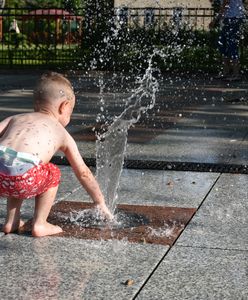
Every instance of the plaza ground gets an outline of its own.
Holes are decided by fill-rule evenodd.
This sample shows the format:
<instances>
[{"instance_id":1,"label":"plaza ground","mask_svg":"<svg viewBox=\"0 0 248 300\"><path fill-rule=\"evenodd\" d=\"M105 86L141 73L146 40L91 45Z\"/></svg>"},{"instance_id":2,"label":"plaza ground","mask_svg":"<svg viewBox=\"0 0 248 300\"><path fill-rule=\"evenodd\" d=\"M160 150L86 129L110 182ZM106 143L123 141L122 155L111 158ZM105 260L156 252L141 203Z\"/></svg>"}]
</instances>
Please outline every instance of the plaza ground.
<instances>
[{"instance_id":1,"label":"plaza ground","mask_svg":"<svg viewBox=\"0 0 248 300\"><path fill-rule=\"evenodd\" d=\"M130 243L126 240L96 241L57 237L48 237L37 239L24 235L11 234L7 235L0 234L0 299L7 299L173 299L248 299L248 230L247 226L248 194L247 182L248 134L247 118L248 114L248 88L247 79L240 82L228 82L216 80L209 76L197 74L188 76L166 75L161 80L155 108L134 127L130 129L127 149L126 160L143 162L135 169L124 167L120 182L118 203L197 208L196 213L172 247L145 243ZM96 116L99 111L100 96L98 82L103 79L107 88L102 94L111 119L123 110L125 99L130 95L129 86L134 85L132 80L125 82L123 88L108 74L91 74L71 75L77 96L77 104L68 130L72 133L77 142L83 157L87 160L95 160L95 141L92 129L96 124ZM38 73L19 72L6 74L0 72L0 120L11 114L32 110L32 89ZM68 165L60 165L62 173L62 181L57 197L57 201L89 201L88 197L81 187ZM33 200L25 201L22 211L24 220L32 218ZM0 226L3 224L6 206L5 199L0 200ZM151 169L147 168L150 161L163 163L164 169ZM61 153L55 159L62 164ZM124 285L128 279L132 280L132 285ZM232 172L235 165L241 172ZM175 170L173 163L180 167ZM186 163L187 169L183 168Z\"/></svg>"}]
</instances>

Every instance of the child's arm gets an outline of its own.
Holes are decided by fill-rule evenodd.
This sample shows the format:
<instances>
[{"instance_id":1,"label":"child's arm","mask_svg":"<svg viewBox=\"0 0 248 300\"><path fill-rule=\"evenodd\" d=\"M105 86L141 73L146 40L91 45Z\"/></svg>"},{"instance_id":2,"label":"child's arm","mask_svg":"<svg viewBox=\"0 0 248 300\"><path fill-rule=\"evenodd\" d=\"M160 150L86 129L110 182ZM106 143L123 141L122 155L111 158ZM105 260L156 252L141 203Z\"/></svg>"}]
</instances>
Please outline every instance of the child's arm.
<instances>
[{"instance_id":1,"label":"child's arm","mask_svg":"<svg viewBox=\"0 0 248 300\"><path fill-rule=\"evenodd\" d=\"M12 118L13 117L9 117L0 122L0 137L2 136L9 123Z\"/></svg>"},{"instance_id":2,"label":"child's arm","mask_svg":"<svg viewBox=\"0 0 248 300\"><path fill-rule=\"evenodd\" d=\"M96 180L89 168L85 164L81 156L76 143L72 137L66 131L66 138L63 146L61 149L64 153L75 173L78 179L83 186L94 202L100 209L109 219L113 217L105 203L104 197Z\"/></svg>"}]
</instances>

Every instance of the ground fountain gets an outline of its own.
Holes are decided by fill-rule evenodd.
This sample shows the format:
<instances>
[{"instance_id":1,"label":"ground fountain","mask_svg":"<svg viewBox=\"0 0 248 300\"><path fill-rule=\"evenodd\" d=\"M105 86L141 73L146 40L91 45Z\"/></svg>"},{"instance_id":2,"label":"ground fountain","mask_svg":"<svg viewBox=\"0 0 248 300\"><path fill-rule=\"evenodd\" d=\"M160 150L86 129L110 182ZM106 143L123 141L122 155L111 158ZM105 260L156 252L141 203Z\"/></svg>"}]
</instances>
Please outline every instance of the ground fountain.
<instances>
[{"instance_id":1,"label":"ground fountain","mask_svg":"<svg viewBox=\"0 0 248 300\"><path fill-rule=\"evenodd\" d=\"M148 111L154 107L159 84L157 79L154 74L158 71L153 66L153 61L156 56L165 57L164 53L155 49L148 59L148 66L143 75L137 78L136 83L136 87L132 91L126 102L126 107L107 128L106 123L102 123L102 132L97 132L96 151L96 176L104 195L107 205L115 216L114 220L110 222L106 222L98 211L94 209L92 203L80 202L69 202L63 201L55 205L50 216L50 221L60 225L64 231L63 235L89 239L124 239L133 242L155 243L167 245L172 245L175 240L195 212L195 209L187 208L178 208L136 205L116 204L118 199L118 188L126 151L128 131L130 127L135 125ZM101 105L104 105L104 99L102 94L104 86L104 81L100 80L100 97ZM105 108L99 109L103 112Z\"/></svg>"},{"instance_id":2,"label":"ground fountain","mask_svg":"<svg viewBox=\"0 0 248 300\"><path fill-rule=\"evenodd\" d=\"M100 93L100 113L97 117L101 125L101 130L96 132L96 176L104 195L106 203L109 208L116 218L110 222L106 222L97 210L92 208L92 205L88 203L66 202L56 204L50 217L50 221L58 223L63 227L64 231L72 233L77 236L87 238L102 238L106 239L113 238L121 239L126 237L131 241L145 241L171 244L182 230L194 212L193 209L184 210L183 217L176 217L176 209L166 208L148 207L133 205L117 205L118 195L117 193L126 151L128 131L130 127L135 125L146 113L154 107L159 86L158 78L154 74L160 74L155 62L157 57L166 61L170 55L178 55L183 49L177 45L177 38L178 30L173 30L174 41L168 49L168 53L157 49L153 48L147 58L147 68L136 77L135 86L130 92L130 96L125 99L125 108L118 116L114 117L111 125L101 121L109 118L105 114L105 103L103 94L105 86L104 78L100 77L99 83ZM113 52L113 46L111 41L118 39L121 30L117 28L111 31L112 36L104 38L105 47L97 56L101 64L104 60L104 56L109 52ZM96 69L98 62L94 56L90 64L90 69Z\"/></svg>"},{"instance_id":3,"label":"ground fountain","mask_svg":"<svg viewBox=\"0 0 248 300\"><path fill-rule=\"evenodd\" d=\"M97 179L100 185L106 200L107 205L113 213L116 205L117 191L120 177L124 160L127 142L128 129L133 125L138 122L142 114L146 113L149 109L153 108L155 104L156 94L158 90L158 81L153 75L152 60L156 52L149 59L147 68L143 77L139 79L137 87L127 101L128 104L126 109L118 116L107 130L107 131L102 134L98 134L97 139L97 154L96 152Z\"/></svg>"}]
</instances>

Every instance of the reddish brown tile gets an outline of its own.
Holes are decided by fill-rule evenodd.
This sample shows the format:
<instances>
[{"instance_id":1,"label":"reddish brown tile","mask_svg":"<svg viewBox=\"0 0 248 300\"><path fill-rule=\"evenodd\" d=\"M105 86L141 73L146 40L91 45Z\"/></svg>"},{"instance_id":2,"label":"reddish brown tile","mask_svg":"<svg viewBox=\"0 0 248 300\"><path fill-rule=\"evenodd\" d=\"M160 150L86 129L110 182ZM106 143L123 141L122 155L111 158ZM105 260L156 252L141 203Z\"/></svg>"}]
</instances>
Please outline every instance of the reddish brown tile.
<instances>
[{"instance_id":1,"label":"reddish brown tile","mask_svg":"<svg viewBox=\"0 0 248 300\"><path fill-rule=\"evenodd\" d=\"M65 219L65 216L69 216L73 212L77 212L92 208L94 204L90 203L65 201L61 201L53 207L49 216L49 222L59 225L65 231L57 236L72 237L83 239L102 240L117 239L126 239L131 242L140 243L153 243L171 246L181 232L194 214L197 209L191 208L166 207L156 206L130 205L118 205L117 208L121 213L129 215L132 221L122 227L115 227L111 229L107 226L99 228L98 226L86 227L76 225ZM26 231L28 230L26 226Z\"/></svg>"}]
</instances>

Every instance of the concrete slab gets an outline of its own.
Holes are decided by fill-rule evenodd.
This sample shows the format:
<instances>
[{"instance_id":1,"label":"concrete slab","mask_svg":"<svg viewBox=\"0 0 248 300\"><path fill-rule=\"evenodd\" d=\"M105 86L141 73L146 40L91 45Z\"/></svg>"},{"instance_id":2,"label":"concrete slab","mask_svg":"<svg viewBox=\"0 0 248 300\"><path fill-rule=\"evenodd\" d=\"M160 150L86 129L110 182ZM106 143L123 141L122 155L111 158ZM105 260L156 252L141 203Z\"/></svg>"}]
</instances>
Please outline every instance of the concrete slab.
<instances>
[{"instance_id":1,"label":"concrete slab","mask_svg":"<svg viewBox=\"0 0 248 300\"><path fill-rule=\"evenodd\" d=\"M124 169L121 178L120 182L119 203L142 203L148 205L162 205L180 207L198 207L219 175L220 174L214 173L181 172L179 171L162 171L140 170L132 170Z\"/></svg>"},{"instance_id":2,"label":"concrete slab","mask_svg":"<svg viewBox=\"0 0 248 300\"><path fill-rule=\"evenodd\" d=\"M239 145L246 133L242 131L239 133L222 129L206 129L208 130L193 128L172 128L165 131L164 133L157 136L148 143L144 144L128 144L127 149L127 158L132 159L142 159L159 160L185 162L212 163L228 163L237 147Z\"/></svg>"},{"instance_id":3,"label":"concrete slab","mask_svg":"<svg viewBox=\"0 0 248 300\"><path fill-rule=\"evenodd\" d=\"M245 138L241 141L233 154L232 158L230 162L232 164L242 164L247 166L248 164L248 133Z\"/></svg>"},{"instance_id":4,"label":"concrete slab","mask_svg":"<svg viewBox=\"0 0 248 300\"><path fill-rule=\"evenodd\" d=\"M143 170L124 169L121 176L117 202L125 204L157 205L179 207L198 207L218 177L219 173L203 173L191 172L169 171ZM89 198L83 189L79 188L75 193L67 197L66 200L71 201L69 200L75 201L75 199L85 201Z\"/></svg>"},{"instance_id":5,"label":"concrete slab","mask_svg":"<svg viewBox=\"0 0 248 300\"><path fill-rule=\"evenodd\" d=\"M183 247L176 246L169 252L161 264L138 295L137 300L160 300L173 299L177 300L186 299L223 299L227 300L240 299L248 299L248 281L247 277L248 259L248 255L247 251L240 251L226 250Z\"/></svg>"},{"instance_id":6,"label":"concrete slab","mask_svg":"<svg viewBox=\"0 0 248 300\"><path fill-rule=\"evenodd\" d=\"M4 223L6 215L6 200L1 198L0 198L0 232L1 234L1 229Z\"/></svg>"},{"instance_id":7,"label":"concrete slab","mask_svg":"<svg viewBox=\"0 0 248 300\"><path fill-rule=\"evenodd\" d=\"M61 200L65 199L70 195L72 194L80 188L81 188L81 185L75 175L71 167L69 166L57 166L60 168L61 172L61 183L59 186L59 187L56 198L57 200Z\"/></svg>"},{"instance_id":8,"label":"concrete slab","mask_svg":"<svg viewBox=\"0 0 248 300\"><path fill-rule=\"evenodd\" d=\"M177 245L185 246L213 248L230 249L248 250L248 227L247 229L248 218L247 214L248 208L248 191L247 186L248 180L247 175L242 175L222 174L220 178L204 202L178 240Z\"/></svg>"},{"instance_id":9,"label":"concrete slab","mask_svg":"<svg viewBox=\"0 0 248 300\"><path fill-rule=\"evenodd\" d=\"M127 149L127 157L134 159L147 159L173 161L200 162L211 163L227 163L233 156L234 151L237 151L239 144L247 133L246 122L247 124L247 106L241 103L233 105L216 99L211 101L211 105L206 101L201 98L193 102L185 97L181 97L179 102L166 98L166 93L164 90L164 94L159 96L157 100L156 109L150 112L147 118L142 118L141 122L131 129L129 135L129 141ZM89 126L96 126L96 117L99 112L99 103L100 99L98 90L90 93L76 87L81 91L77 96L77 102L73 116L68 130L74 134L79 146L81 152L84 157L95 157L95 143L86 136L83 136L82 131ZM13 114L32 110L32 89L12 89L0 94L0 109L1 119ZM116 94L107 92L103 94L108 112L108 119L120 114L123 109L124 104L123 100L126 96L125 91L121 91ZM88 98L91 93L94 100ZM173 92L175 92L175 87L172 88ZM94 77L90 80L94 81Z\"/></svg>"},{"instance_id":10,"label":"concrete slab","mask_svg":"<svg viewBox=\"0 0 248 300\"><path fill-rule=\"evenodd\" d=\"M74 239L52 238L44 238L36 239L28 237L15 235L9 235L1 238L0 249L0 298L3 300L19 298L29 300L62 299L131 299L136 293L159 261L167 251L168 247L157 245L148 245L130 244L125 241L106 242L86 241ZM124 284L129 279L134 281L130 286Z\"/></svg>"},{"instance_id":11,"label":"concrete slab","mask_svg":"<svg viewBox=\"0 0 248 300\"><path fill-rule=\"evenodd\" d=\"M11 73L7 74L5 73L4 75L1 71L0 77L1 87L0 85L0 90L15 88L22 88L33 87L35 83L38 78L38 73L42 73L38 71L33 71L29 70L27 74L27 71L23 77L23 74L17 70L12 70Z\"/></svg>"},{"instance_id":12,"label":"concrete slab","mask_svg":"<svg viewBox=\"0 0 248 300\"><path fill-rule=\"evenodd\" d=\"M32 198L24 201L22 205L21 210L22 219L25 221L29 220L33 215L34 207L34 199ZM5 198L0 198L0 231L1 229L3 224L4 224L6 216L7 204L7 202Z\"/></svg>"},{"instance_id":13,"label":"concrete slab","mask_svg":"<svg viewBox=\"0 0 248 300\"><path fill-rule=\"evenodd\" d=\"M237 105L224 104L220 105L203 105L184 107L173 110L162 109L143 120L133 128L129 129L128 142L126 156L129 159L139 159L194 162L215 163L227 163L233 158L234 152L238 150L240 143L247 134L247 129L245 124L247 123L247 106L243 105ZM94 137L93 133L84 133L84 129L79 126L71 126L70 129L78 143L81 152L88 157L94 157L95 149L93 141ZM86 141L91 144L91 152L89 153L89 148L84 152Z\"/></svg>"}]
</instances>

